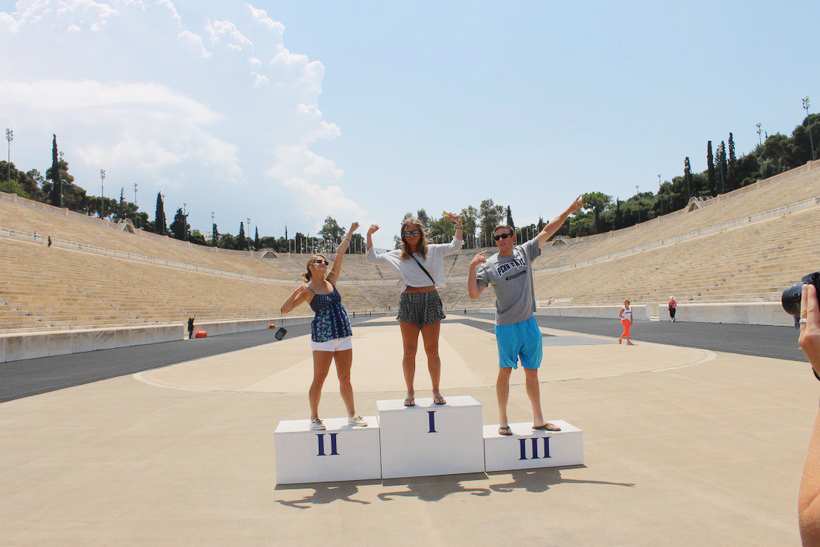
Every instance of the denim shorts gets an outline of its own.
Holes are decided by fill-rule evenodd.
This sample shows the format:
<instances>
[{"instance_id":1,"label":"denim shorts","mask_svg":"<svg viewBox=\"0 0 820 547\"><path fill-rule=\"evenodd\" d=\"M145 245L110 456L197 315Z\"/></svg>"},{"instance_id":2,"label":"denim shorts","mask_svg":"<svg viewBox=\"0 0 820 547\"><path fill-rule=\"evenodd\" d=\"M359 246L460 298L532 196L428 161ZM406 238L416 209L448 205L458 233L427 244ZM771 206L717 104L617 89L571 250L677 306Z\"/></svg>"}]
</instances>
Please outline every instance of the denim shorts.
<instances>
[{"instance_id":1,"label":"denim shorts","mask_svg":"<svg viewBox=\"0 0 820 547\"><path fill-rule=\"evenodd\" d=\"M397 317L398 321L413 324L420 328L427 324L437 323L446 317L441 300L437 291L414 293L402 293L400 297L399 309Z\"/></svg>"}]
</instances>

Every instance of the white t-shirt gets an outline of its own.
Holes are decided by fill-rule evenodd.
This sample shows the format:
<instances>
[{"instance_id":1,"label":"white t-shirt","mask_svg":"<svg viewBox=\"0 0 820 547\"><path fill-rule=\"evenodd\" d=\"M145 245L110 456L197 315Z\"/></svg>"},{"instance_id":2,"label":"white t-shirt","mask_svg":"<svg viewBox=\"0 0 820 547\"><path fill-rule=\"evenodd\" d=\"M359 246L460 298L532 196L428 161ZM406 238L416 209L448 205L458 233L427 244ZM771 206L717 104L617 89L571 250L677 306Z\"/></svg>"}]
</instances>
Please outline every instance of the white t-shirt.
<instances>
[{"instance_id":1,"label":"white t-shirt","mask_svg":"<svg viewBox=\"0 0 820 547\"><path fill-rule=\"evenodd\" d=\"M623 307L622 319L627 320L631 320L631 306L629 307Z\"/></svg>"},{"instance_id":2,"label":"white t-shirt","mask_svg":"<svg viewBox=\"0 0 820 547\"><path fill-rule=\"evenodd\" d=\"M433 278L433 283L411 256L404 260L401 259L402 250L393 250L379 254L371 247L368 251L366 257L368 262L387 266L400 277L403 291L406 287L424 287L433 284L440 289L446 286L443 257L456 252L462 247L463 241L454 237L450 244L431 244L427 246L427 257L423 259L419 253L414 254L415 258L420 262Z\"/></svg>"}]
</instances>

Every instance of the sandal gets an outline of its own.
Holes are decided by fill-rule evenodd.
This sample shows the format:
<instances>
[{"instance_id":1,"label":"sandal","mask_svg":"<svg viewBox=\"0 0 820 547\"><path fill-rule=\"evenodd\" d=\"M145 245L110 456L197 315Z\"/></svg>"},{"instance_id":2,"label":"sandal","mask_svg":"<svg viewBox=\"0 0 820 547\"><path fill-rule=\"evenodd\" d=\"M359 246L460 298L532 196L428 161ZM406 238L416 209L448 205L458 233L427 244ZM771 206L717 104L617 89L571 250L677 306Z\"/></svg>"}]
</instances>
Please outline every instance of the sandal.
<instances>
[{"instance_id":1,"label":"sandal","mask_svg":"<svg viewBox=\"0 0 820 547\"><path fill-rule=\"evenodd\" d=\"M533 430L552 431L561 431L561 428L551 423L547 422L540 426L533 426L532 428Z\"/></svg>"},{"instance_id":2,"label":"sandal","mask_svg":"<svg viewBox=\"0 0 820 547\"><path fill-rule=\"evenodd\" d=\"M434 404L439 405L445 405L446 401L443 396L439 394L440 395L435 395L433 399Z\"/></svg>"},{"instance_id":3,"label":"sandal","mask_svg":"<svg viewBox=\"0 0 820 547\"><path fill-rule=\"evenodd\" d=\"M512 431L509 425L505 425L507 426L499 426L498 433L503 436L510 436L512 435Z\"/></svg>"},{"instance_id":4,"label":"sandal","mask_svg":"<svg viewBox=\"0 0 820 547\"><path fill-rule=\"evenodd\" d=\"M411 407L415 406L414 396L408 396L404 401L404 406L407 407Z\"/></svg>"}]
</instances>

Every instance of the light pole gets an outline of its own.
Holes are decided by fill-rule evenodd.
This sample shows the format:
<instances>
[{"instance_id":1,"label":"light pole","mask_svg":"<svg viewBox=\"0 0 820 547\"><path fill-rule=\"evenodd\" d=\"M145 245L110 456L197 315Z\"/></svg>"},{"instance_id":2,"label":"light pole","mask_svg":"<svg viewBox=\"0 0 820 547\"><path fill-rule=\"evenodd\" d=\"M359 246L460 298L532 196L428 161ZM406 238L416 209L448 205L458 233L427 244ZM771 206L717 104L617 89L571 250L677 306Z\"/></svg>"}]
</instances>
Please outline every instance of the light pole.
<instances>
[{"instance_id":1,"label":"light pole","mask_svg":"<svg viewBox=\"0 0 820 547\"><path fill-rule=\"evenodd\" d=\"M638 216L638 223L642 222L641 221L640 209L639 190L639 185L636 185L636 205Z\"/></svg>"},{"instance_id":2,"label":"light pole","mask_svg":"<svg viewBox=\"0 0 820 547\"><path fill-rule=\"evenodd\" d=\"M63 152L61 151L59 152L60 160L58 177L59 175L60 193L60 207L63 208L63 183L64 179L63 174L65 170L63 156Z\"/></svg>"},{"instance_id":3,"label":"light pole","mask_svg":"<svg viewBox=\"0 0 820 547\"><path fill-rule=\"evenodd\" d=\"M803 107L806 111L807 121L807 128L809 133L811 150L812 161L816 160L815 159L815 154L811 129L811 124L808 118L809 116L810 99L807 95L806 97L802 99Z\"/></svg>"},{"instance_id":4,"label":"light pole","mask_svg":"<svg viewBox=\"0 0 820 547\"><path fill-rule=\"evenodd\" d=\"M106 174L104 169L100 169L101 185L101 209L100 218L104 218L104 211L105 207L104 198L104 182Z\"/></svg>"},{"instance_id":5,"label":"light pole","mask_svg":"<svg viewBox=\"0 0 820 547\"><path fill-rule=\"evenodd\" d=\"M757 133L759 137L759 145L762 146L762 140L761 136L762 132L761 126L762 127L761 123L757 123L756 125L757 129Z\"/></svg>"},{"instance_id":6,"label":"light pole","mask_svg":"<svg viewBox=\"0 0 820 547\"><path fill-rule=\"evenodd\" d=\"M663 201L661 197L662 182L661 181L661 174L656 175L658 176L659 186L658 199L660 206L661 215L663 215Z\"/></svg>"},{"instance_id":7,"label":"light pole","mask_svg":"<svg viewBox=\"0 0 820 547\"><path fill-rule=\"evenodd\" d=\"M135 182L134 185L134 190L135 198L134 202L135 208L139 209L138 208L137 203L137 197L138 183Z\"/></svg>"},{"instance_id":8,"label":"light pole","mask_svg":"<svg viewBox=\"0 0 820 547\"><path fill-rule=\"evenodd\" d=\"M6 132L6 139L8 142L8 149L7 168L8 188L8 192L11 193L11 175L10 152L10 144L13 139L13 131L7 127Z\"/></svg>"},{"instance_id":9,"label":"light pole","mask_svg":"<svg viewBox=\"0 0 820 547\"><path fill-rule=\"evenodd\" d=\"M188 240L188 232L187 215L188 217L186 206L187 208L187 204L185 201L183 204L183 240L186 241Z\"/></svg>"},{"instance_id":10,"label":"light pole","mask_svg":"<svg viewBox=\"0 0 820 547\"><path fill-rule=\"evenodd\" d=\"M6 174L8 175L9 183L9 195L11 192L11 143L14 139L14 132L10 129L6 128L6 140L9 141L9 155L6 161Z\"/></svg>"}]
</instances>

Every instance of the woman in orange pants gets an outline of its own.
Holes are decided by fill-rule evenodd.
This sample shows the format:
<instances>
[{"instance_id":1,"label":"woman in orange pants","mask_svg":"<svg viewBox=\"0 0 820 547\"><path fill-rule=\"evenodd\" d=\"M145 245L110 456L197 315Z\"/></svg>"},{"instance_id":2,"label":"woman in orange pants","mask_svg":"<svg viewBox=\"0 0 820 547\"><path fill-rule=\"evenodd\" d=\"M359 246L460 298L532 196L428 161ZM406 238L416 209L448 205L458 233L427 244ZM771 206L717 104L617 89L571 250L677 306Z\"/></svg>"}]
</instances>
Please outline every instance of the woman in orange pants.
<instances>
[{"instance_id":1,"label":"woman in orange pants","mask_svg":"<svg viewBox=\"0 0 820 547\"><path fill-rule=\"evenodd\" d=\"M630 339L630 331L632 324L632 312L629 299L627 299L619 313L619 315L623 329L622 333L618 340L620 345L623 338L627 338L627 345L634 345Z\"/></svg>"}]
</instances>

